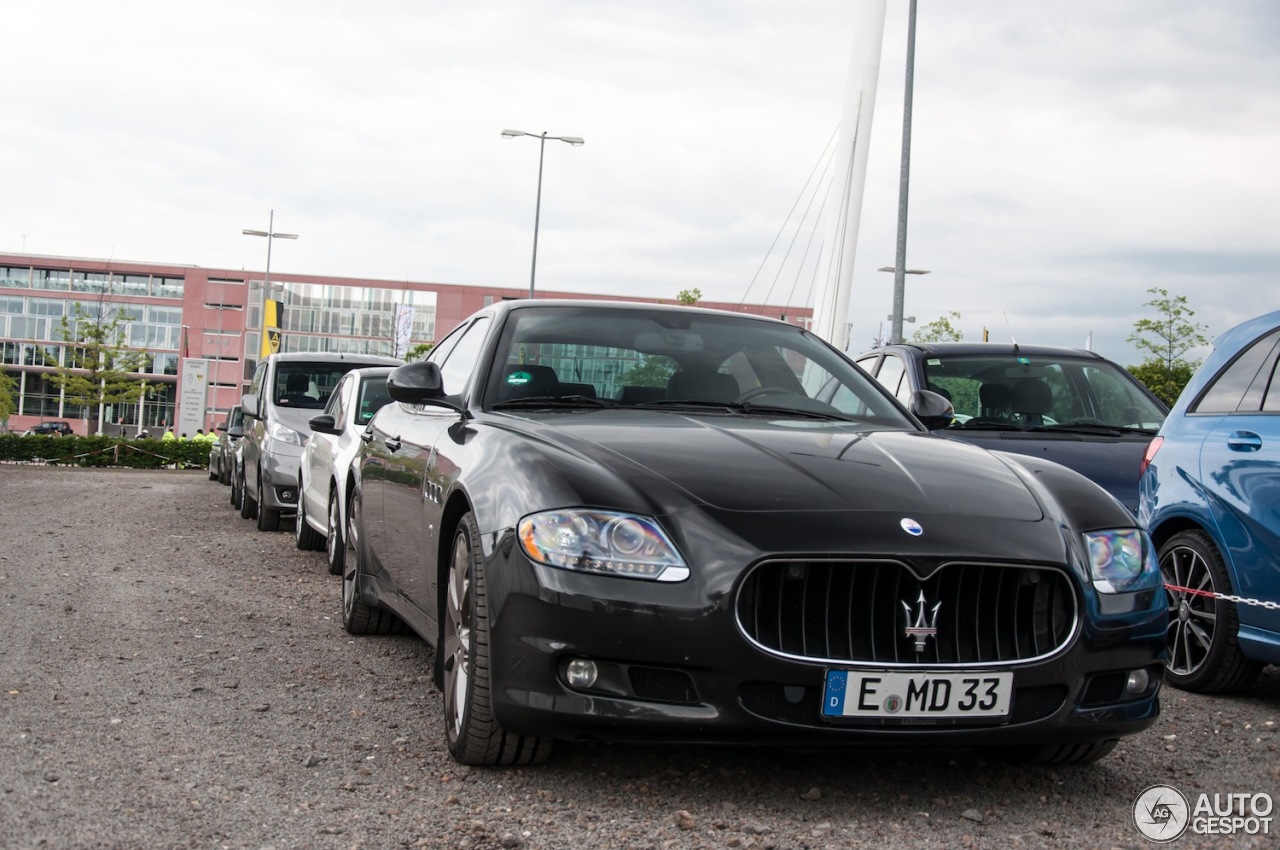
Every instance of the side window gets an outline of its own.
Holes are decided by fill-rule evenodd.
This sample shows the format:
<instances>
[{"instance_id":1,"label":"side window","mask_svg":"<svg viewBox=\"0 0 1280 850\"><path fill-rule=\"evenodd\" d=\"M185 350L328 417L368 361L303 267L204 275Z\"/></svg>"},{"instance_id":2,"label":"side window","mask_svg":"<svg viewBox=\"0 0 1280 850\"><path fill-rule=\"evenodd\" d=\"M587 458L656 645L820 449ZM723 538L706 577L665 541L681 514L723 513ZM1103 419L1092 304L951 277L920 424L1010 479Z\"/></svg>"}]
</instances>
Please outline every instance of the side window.
<instances>
[{"instance_id":1,"label":"side window","mask_svg":"<svg viewBox=\"0 0 1280 850\"><path fill-rule=\"evenodd\" d=\"M466 330L464 326L459 326L447 336L430 351L425 359L431 362L442 363L446 358Z\"/></svg>"},{"instance_id":2,"label":"side window","mask_svg":"<svg viewBox=\"0 0 1280 850\"><path fill-rule=\"evenodd\" d=\"M1243 352L1216 377L1191 410L1195 413L1231 413L1241 407L1248 391L1254 402L1248 406L1252 410L1259 410L1267 376L1259 374L1280 339L1280 328L1256 341ZM1254 386L1259 387L1256 393L1250 392ZM1262 379L1259 384L1254 379Z\"/></svg>"},{"instance_id":3,"label":"side window","mask_svg":"<svg viewBox=\"0 0 1280 850\"><path fill-rule=\"evenodd\" d=\"M857 365L868 373L874 376L876 373L876 365L879 355L873 355L854 360Z\"/></svg>"},{"instance_id":4,"label":"side window","mask_svg":"<svg viewBox=\"0 0 1280 850\"><path fill-rule=\"evenodd\" d=\"M267 361L263 361L257 367L251 382L250 390L250 394L257 395L261 393L265 380L266 373L269 365Z\"/></svg>"},{"instance_id":5,"label":"side window","mask_svg":"<svg viewBox=\"0 0 1280 850\"><path fill-rule=\"evenodd\" d=\"M485 316L478 319L464 331L441 365L443 387L446 394L455 395L461 393L465 388L475 368L484 341L491 323L491 317Z\"/></svg>"},{"instance_id":6,"label":"side window","mask_svg":"<svg viewBox=\"0 0 1280 850\"><path fill-rule=\"evenodd\" d=\"M349 376L344 376L329 398L323 412L333 416L336 423L340 425L345 421L344 409L346 404L345 398L350 392L351 383L353 379Z\"/></svg>"},{"instance_id":7,"label":"side window","mask_svg":"<svg viewBox=\"0 0 1280 850\"><path fill-rule=\"evenodd\" d=\"M895 356L886 356L882 362L876 378L878 382L905 404L910 403L911 389L905 375L905 364L903 360Z\"/></svg>"}]
</instances>

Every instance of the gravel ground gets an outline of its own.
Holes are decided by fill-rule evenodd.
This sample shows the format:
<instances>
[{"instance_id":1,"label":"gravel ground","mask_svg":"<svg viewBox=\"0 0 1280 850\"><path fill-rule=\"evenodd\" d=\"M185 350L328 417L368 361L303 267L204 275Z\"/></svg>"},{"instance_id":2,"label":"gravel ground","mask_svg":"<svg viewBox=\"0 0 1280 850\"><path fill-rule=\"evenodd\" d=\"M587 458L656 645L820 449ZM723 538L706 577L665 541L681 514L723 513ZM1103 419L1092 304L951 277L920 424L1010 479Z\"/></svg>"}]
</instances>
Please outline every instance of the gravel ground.
<instances>
[{"instance_id":1,"label":"gravel ground","mask_svg":"<svg viewBox=\"0 0 1280 850\"><path fill-rule=\"evenodd\" d=\"M0 846L67 848L778 848L1146 847L1131 817L1135 797L1150 784L1169 783L1187 793L1265 792L1280 799L1280 674L1272 667L1246 696L1207 698L1166 689L1162 721L1093 767L1049 769L1011 766L966 755L797 754L708 748L655 748L561 745L547 766L525 769L466 769L453 763L443 745L440 697L429 682L430 650L416 638L352 638L340 628L338 580L326 573L321 554L296 551L290 533L262 534L230 508L227 489L196 471L79 470L0 465L0 780ZM1280 848L1280 810L1267 836L1185 836L1173 846Z\"/></svg>"}]
</instances>

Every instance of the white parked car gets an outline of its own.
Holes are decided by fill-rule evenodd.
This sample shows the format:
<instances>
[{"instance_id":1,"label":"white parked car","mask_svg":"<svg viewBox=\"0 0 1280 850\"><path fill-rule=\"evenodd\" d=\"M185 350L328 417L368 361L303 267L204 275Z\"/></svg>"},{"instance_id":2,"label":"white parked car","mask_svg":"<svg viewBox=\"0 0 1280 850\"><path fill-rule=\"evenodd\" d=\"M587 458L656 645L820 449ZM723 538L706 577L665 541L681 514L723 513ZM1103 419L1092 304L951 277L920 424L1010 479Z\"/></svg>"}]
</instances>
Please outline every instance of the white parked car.
<instances>
[{"instance_id":1,"label":"white parked car","mask_svg":"<svg viewBox=\"0 0 1280 850\"><path fill-rule=\"evenodd\" d=\"M312 433L305 446L300 465L299 495L295 535L296 547L303 550L325 550L331 574L340 574L343 566L345 516L348 472L361 444L360 436L376 411L390 401L385 380L393 369L389 367L371 367L351 370L336 385L322 413L309 420Z\"/></svg>"}]
</instances>

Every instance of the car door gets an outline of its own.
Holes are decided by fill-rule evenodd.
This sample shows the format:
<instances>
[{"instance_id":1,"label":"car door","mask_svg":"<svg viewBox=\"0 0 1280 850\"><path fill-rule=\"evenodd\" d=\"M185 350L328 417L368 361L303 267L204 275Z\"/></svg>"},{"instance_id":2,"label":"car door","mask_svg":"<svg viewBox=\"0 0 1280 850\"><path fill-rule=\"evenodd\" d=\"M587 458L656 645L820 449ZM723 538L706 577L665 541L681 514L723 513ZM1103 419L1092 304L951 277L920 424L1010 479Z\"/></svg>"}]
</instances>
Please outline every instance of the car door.
<instances>
[{"instance_id":1,"label":"car door","mask_svg":"<svg viewBox=\"0 0 1280 850\"><path fill-rule=\"evenodd\" d=\"M1280 517L1275 508L1280 502L1280 369L1280 328L1258 339L1218 376L1187 416L1204 418L1206 427L1200 455L1200 482L1208 491L1220 538L1229 550L1235 569L1236 594L1246 597L1277 600L1276 553L1280 551ZM1237 606L1242 629L1251 626L1280 632L1280 610L1257 605L1242 604Z\"/></svg>"},{"instance_id":2,"label":"car door","mask_svg":"<svg viewBox=\"0 0 1280 850\"><path fill-rule=\"evenodd\" d=\"M301 497L306 499L305 509L308 516L327 522L329 482L334 468L342 436L312 431L310 435L304 457L304 486ZM347 373L339 382L331 394L322 412L333 417L335 425L344 434L349 430L356 380L352 373Z\"/></svg>"},{"instance_id":3,"label":"car door","mask_svg":"<svg viewBox=\"0 0 1280 850\"><path fill-rule=\"evenodd\" d=\"M383 566L401 594L435 625L437 535L443 509L442 498L456 476L449 463L438 456L437 445L448 442L441 435L463 421L457 411L433 405L408 406L397 404L392 417L376 419L386 430L387 468L383 491L384 535ZM440 365L444 391L448 395L463 396L474 382L476 367L492 319L483 315L462 330L456 342L435 361Z\"/></svg>"}]
</instances>

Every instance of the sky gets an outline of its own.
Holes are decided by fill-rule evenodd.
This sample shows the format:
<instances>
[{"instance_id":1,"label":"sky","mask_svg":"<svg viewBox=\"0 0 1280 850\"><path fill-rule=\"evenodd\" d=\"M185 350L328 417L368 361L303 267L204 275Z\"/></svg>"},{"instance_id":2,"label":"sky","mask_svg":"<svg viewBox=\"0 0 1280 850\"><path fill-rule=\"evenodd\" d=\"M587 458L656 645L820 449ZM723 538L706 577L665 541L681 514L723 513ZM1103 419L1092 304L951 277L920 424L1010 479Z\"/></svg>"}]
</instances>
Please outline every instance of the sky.
<instances>
[{"instance_id":1,"label":"sky","mask_svg":"<svg viewBox=\"0 0 1280 850\"><path fill-rule=\"evenodd\" d=\"M262 270L266 241L241 234L247 228L297 233L297 241L273 241L272 272L526 288L529 282L541 141L501 137L503 128L584 138L583 147L545 141L536 267L538 289L672 298L696 287L706 300L812 306L827 224L820 216L824 167L843 112L859 0L649 0L513 0L223 1L201 5L143 0L66 0L7 7L0 149L0 251ZM931 272L907 277L904 335L944 315L966 337L1092 348L1125 365L1144 357L1127 339L1158 287L1183 297L1210 339L1245 318L1280 308L1280 9L1272 0L919 0L916 29L906 267ZM888 328L895 260L908 0L888 0L851 299L849 352L857 354Z\"/></svg>"}]
</instances>

